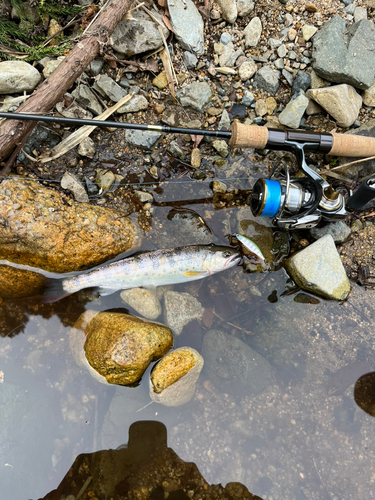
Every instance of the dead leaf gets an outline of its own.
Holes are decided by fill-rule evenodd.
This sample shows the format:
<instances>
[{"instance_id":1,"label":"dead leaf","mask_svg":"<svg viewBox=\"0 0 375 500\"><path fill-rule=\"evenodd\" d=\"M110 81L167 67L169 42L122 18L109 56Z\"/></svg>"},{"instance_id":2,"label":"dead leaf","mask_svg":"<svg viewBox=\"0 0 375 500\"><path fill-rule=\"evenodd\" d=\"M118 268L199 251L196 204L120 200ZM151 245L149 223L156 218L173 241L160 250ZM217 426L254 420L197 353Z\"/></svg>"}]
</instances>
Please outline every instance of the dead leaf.
<instances>
[{"instance_id":1,"label":"dead leaf","mask_svg":"<svg viewBox=\"0 0 375 500\"><path fill-rule=\"evenodd\" d=\"M168 5L167 0L158 0L158 4L159 6L164 8L168 8Z\"/></svg>"},{"instance_id":2,"label":"dead leaf","mask_svg":"<svg viewBox=\"0 0 375 500\"><path fill-rule=\"evenodd\" d=\"M169 31L173 32L173 30L169 19L165 14L164 16L163 14L162 19L164 23L168 29Z\"/></svg>"},{"instance_id":3,"label":"dead leaf","mask_svg":"<svg viewBox=\"0 0 375 500\"><path fill-rule=\"evenodd\" d=\"M194 148L198 148L198 147L202 140L204 136L202 135L191 135L191 137L194 143Z\"/></svg>"}]
</instances>

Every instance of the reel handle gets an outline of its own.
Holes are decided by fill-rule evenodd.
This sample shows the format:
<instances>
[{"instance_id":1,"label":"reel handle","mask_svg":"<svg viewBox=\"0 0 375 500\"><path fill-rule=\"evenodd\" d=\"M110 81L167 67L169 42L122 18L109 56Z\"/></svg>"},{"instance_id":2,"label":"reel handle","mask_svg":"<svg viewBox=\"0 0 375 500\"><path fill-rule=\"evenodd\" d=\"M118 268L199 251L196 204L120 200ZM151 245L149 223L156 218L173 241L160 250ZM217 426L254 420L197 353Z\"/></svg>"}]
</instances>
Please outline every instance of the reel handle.
<instances>
[{"instance_id":1,"label":"reel handle","mask_svg":"<svg viewBox=\"0 0 375 500\"><path fill-rule=\"evenodd\" d=\"M257 149L290 150L287 142L296 142L302 144L309 143L309 146L304 150L309 151L322 152L329 155L365 158L371 156L375 156L375 138L349 134L340 134L320 133L295 130L269 129L263 126L245 125L235 120L230 127L231 137L228 143L230 147L248 147Z\"/></svg>"},{"instance_id":2,"label":"reel handle","mask_svg":"<svg viewBox=\"0 0 375 500\"><path fill-rule=\"evenodd\" d=\"M361 209L371 200L375 197L375 178L373 177L362 182L361 184L355 193L347 199L346 203L346 207L352 210L357 210Z\"/></svg>"}]
</instances>

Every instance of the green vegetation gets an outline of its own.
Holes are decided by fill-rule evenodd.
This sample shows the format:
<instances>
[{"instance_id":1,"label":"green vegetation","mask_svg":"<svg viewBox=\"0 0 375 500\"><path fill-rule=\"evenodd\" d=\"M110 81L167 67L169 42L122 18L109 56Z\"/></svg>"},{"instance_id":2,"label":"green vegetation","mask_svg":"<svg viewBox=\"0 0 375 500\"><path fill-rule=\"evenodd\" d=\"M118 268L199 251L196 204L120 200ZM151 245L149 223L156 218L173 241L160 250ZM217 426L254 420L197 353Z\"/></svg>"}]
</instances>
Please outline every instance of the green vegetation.
<instances>
[{"instance_id":1,"label":"green vegetation","mask_svg":"<svg viewBox=\"0 0 375 500\"><path fill-rule=\"evenodd\" d=\"M50 19L54 19L60 23L64 24L66 17L72 17L76 15L87 8L75 5L70 5L64 1L60 2L57 0L32 0L28 2L24 2L21 0L0 0L0 60L16 60L35 61L47 56L55 56L62 55L64 51L71 48L71 37L64 35L62 32L57 35L55 39L58 43L54 46L43 46L48 37L47 32ZM16 15L17 20L11 19L10 13L12 8Z\"/></svg>"}]
</instances>

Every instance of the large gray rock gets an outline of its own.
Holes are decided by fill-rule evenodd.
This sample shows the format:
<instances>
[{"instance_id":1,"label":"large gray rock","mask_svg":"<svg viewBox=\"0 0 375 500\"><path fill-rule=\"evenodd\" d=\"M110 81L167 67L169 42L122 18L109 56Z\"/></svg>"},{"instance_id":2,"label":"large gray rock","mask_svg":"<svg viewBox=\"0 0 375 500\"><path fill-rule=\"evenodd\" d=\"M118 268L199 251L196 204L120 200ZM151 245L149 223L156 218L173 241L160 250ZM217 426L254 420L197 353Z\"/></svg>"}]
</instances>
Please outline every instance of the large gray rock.
<instances>
[{"instance_id":1,"label":"large gray rock","mask_svg":"<svg viewBox=\"0 0 375 500\"><path fill-rule=\"evenodd\" d=\"M204 107L211 101L213 93L208 83L204 82L194 82L182 88L177 94L177 96L180 101L181 105L185 107L190 107L194 109L199 112L204 113Z\"/></svg>"},{"instance_id":2,"label":"large gray rock","mask_svg":"<svg viewBox=\"0 0 375 500\"><path fill-rule=\"evenodd\" d=\"M41 78L39 72L30 64L24 61L4 61L0 63L0 94L12 94L27 91L32 91L38 84Z\"/></svg>"},{"instance_id":3,"label":"large gray rock","mask_svg":"<svg viewBox=\"0 0 375 500\"><path fill-rule=\"evenodd\" d=\"M214 383L216 387L224 392L235 394L241 392L245 389L248 394L256 395L265 390L273 381L273 375L272 368L268 361L242 341L219 330L210 330L204 336L201 353L204 359L205 365L205 372L208 378Z\"/></svg>"},{"instance_id":4,"label":"large gray rock","mask_svg":"<svg viewBox=\"0 0 375 500\"><path fill-rule=\"evenodd\" d=\"M350 284L331 234L327 234L306 248L299 252L286 261L286 269L293 279L301 288L329 299L344 300L348 295L350 291Z\"/></svg>"},{"instance_id":5,"label":"large gray rock","mask_svg":"<svg viewBox=\"0 0 375 500\"><path fill-rule=\"evenodd\" d=\"M118 52L123 54L127 57L148 51L158 49L164 44L158 28L159 25L152 21L149 15L140 9L132 13L133 19L128 19L120 21L113 32L110 41L111 46ZM163 31L164 37L167 39L169 35L169 31L165 26L160 15L153 10L153 14L164 26Z\"/></svg>"},{"instance_id":6,"label":"large gray rock","mask_svg":"<svg viewBox=\"0 0 375 500\"><path fill-rule=\"evenodd\" d=\"M147 131L133 130L127 129L125 136L127 142L132 145L144 149L151 149L157 141L161 136L162 134L158 132L154 131Z\"/></svg>"},{"instance_id":7,"label":"large gray rock","mask_svg":"<svg viewBox=\"0 0 375 500\"><path fill-rule=\"evenodd\" d=\"M319 76L333 82L340 83L347 83L361 89L369 88L374 83L375 69L375 26L371 21L364 19L346 29L346 22L338 15L326 23L320 31L314 35L313 42L312 64L313 68Z\"/></svg>"},{"instance_id":8,"label":"large gray rock","mask_svg":"<svg viewBox=\"0 0 375 500\"><path fill-rule=\"evenodd\" d=\"M193 53L197 56L203 55L204 51L204 35L203 31L204 25L202 17L195 5L191 0L168 0L168 8L171 19L171 24L175 35L181 47Z\"/></svg>"},{"instance_id":9,"label":"large gray rock","mask_svg":"<svg viewBox=\"0 0 375 500\"><path fill-rule=\"evenodd\" d=\"M338 126L343 127L348 127L352 125L357 118L362 104L362 98L356 91L354 87L346 84L342 84L320 89L309 89L306 94L307 98L311 98L317 103L334 118Z\"/></svg>"},{"instance_id":10,"label":"large gray rock","mask_svg":"<svg viewBox=\"0 0 375 500\"><path fill-rule=\"evenodd\" d=\"M279 70L274 70L269 66L264 66L255 74L254 81L254 87L258 87L268 92L271 96L275 95L279 87L280 83L279 79L281 74Z\"/></svg>"},{"instance_id":11,"label":"large gray rock","mask_svg":"<svg viewBox=\"0 0 375 500\"><path fill-rule=\"evenodd\" d=\"M299 128L300 122L303 115L308 105L309 100L304 94L300 94L300 95L288 103L284 110L280 113L279 118L279 122L287 127L296 129Z\"/></svg>"}]
</instances>

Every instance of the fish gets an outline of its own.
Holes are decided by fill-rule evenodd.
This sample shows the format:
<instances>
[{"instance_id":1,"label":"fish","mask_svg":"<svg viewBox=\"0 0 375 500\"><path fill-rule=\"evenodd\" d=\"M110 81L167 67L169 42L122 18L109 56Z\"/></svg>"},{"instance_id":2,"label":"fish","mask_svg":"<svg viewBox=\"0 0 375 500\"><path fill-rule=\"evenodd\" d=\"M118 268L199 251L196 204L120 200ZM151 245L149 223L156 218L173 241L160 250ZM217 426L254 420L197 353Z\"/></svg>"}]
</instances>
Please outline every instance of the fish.
<instances>
[{"instance_id":1,"label":"fish","mask_svg":"<svg viewBox=\"0 0 375 500\"><path fill-rule=\"evenodd\" d=\"M265 258L262 253L258 246L255 243L245 236L237 234L232 235L235 236L240 243L249 251L257 256L261 261L265 262Z\"/></svg>"},{"instance_id":2,"label":"fish","mask_svg":"<svg viewBox=\"0 0 375 500\"><path fill-rule=\"evenodd\" d=\"M41 274L48 278L46 282L46 289L42 299L43 303L53 303L80 290L87 288L94 288L101 295L109 295L117 291L140 287L152 289L158 286L182 283L203 278L230 268L236 265L241 261L242 257L238 250L230 247L215 245L194 245L169 249L162 249L142 253L113 262L102 265L87 271L82 271L78 273L65 273L59 278L57 273L53 273L29 266L17 264L4 260L0 260L0 264L27 270Z\"/></svg>"}]
</instances>

